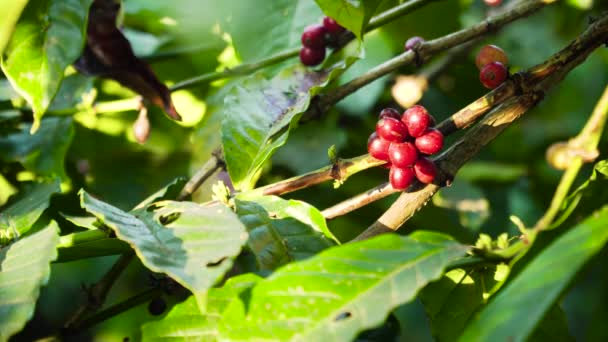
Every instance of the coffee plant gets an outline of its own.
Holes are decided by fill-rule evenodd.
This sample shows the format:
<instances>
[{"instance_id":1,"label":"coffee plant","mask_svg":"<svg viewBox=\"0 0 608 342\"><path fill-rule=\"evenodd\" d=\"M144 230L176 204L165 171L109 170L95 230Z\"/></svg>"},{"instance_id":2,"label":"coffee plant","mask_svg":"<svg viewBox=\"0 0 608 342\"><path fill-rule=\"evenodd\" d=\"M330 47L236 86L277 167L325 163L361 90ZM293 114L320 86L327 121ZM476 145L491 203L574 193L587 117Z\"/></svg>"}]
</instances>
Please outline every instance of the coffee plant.
<instances>
[{"instance_id":1,"label":"coffee plant","mask_svg":"<svg viewBox=\"0 0 608 342\"><path fill-rule=\"evenodd\" d=\"M608 144L603 132L608 115L608 8L603 1L505 0L255 0L194 1L96 0L6 0L0 8L0 341L64 340L71 341L547 341L608 339L608 275L605 266L608 237Z\"/></svg>"}]
</instances>

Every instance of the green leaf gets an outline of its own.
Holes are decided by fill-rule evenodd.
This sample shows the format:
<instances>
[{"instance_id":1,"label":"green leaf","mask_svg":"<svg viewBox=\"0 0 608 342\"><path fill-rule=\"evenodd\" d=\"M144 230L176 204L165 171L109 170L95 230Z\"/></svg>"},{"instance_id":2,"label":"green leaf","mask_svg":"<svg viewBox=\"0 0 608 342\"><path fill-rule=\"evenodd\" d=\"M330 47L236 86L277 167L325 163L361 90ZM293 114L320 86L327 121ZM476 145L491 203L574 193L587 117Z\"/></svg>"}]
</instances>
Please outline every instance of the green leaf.
<instances>
[{"instance_id":1,"label":"green leaf","mask_svg":"<svg viewBox=\"0 0 608 342\"><path fill-rule=\"evenodd\" d=\"M0 23L0 57L3 53L4 49L9 41L15 27L15 25L21 14L28 2L28 0L11 0L7 1L2 1L1 6L3 13L3 19Z\"/></svg>"},{"instance_id":2,"label":"green leaf","mask_svg":"<svg viewBox=\"0 0 608 342\"><path fill-rule=\"evenodd\" d=\"M76 60L81 53L85 40L85 35L88 10L92 0L31 0L21 15L6 51L6 57L2 59L2 70L13 86L32 106L34 113L34 123L31 127L31 133L36 132L40 125L40 120L56 94L63 78L65 68Z\"/></svg>"},{"instance_id":3,"label":"green leaf","mask_svg":"<svg viewBox=\"0 0 608 342\"><path fill-rule=\"evenodd\" d=\"M571 194L570 194L562 204L560 215L555 221L551 228L557 227L562 223L578 208L577 215L585 217L608 201L608 194L605 190L608 185L608 159L597 162L589 179L580 186Z\"/></svg>"},{"instance_id":4,"label":"green leaf","mask_svg":"<svg viewBox=\"0 0 608 342\"><path fill-rule=\"evenodd\" d=\"M67 178L65 174L64 165L65 156L70 145L74 134L74 128L72 124L72 118L68 117L51 117L44 120L44 124L38 132L34 135L30 135L31 124L21 124L18 132L12 133L6 136L0 136L0 159L7 161L18 161L27 169L35 173L40 176L51 178L59 177L63 179Z\"/></svg>"},{"instance_id":5,"label":"green leaf","mask_svg":"<svg viewBox=\"0 0 608 342\"><path fill-rule=\"evenodd\" d=\"M511 281L503 288L487 306L471 323L460 338L461 341L524 341L532 334L539 323L566 289L576 275L591 257L595 255L605 244L608 240L608 230L605 225L608 220L608 206L601 211L597 212L580 224L571 229L552 243L535 258Z\"/></svg>"},{"instance_id":6,"label":"green leaf","mask_svg":"<svg viewBox=\"0 0 608 342\"><path fill-rule=\"evenodd\" d=\"M224 118L222 122L222 144L228 169L235 188L243 190L252 189L264 164L280 146L286 142L290 131L297 123L303 112L308 108L311 98L315 95L342 71L353 63L362 53L358 46L342 60L321 71L311 71L300 65L289 67L269 81L264 78L260 72L245 79L231 90L225 100Z\"/></svg>"},{"instance_id":7,"label":"green leaf","mask_svg":"<svg viewBox=\"0 0 608 342\"><path fill-rule=\"evenodd\" d=\"M248 245L255 255L259 268L263 270L272 270L287 263L307 258L333 245L331 241L323 236L322 231L330 233L322 216L315 208L303 202L295 201L287 201L275 196L261 196L243 200L237 197L236 202L237 213L240 219L245 225L249 233Z\"/></svg>"},{"instance_id":8,"label":"green leaf","mask_svg":"<svg viewBox=\"0 0 608 342\"><path fill-rule=\"evenodd\" d=\"M470 270L456 269L447 273L438 281L431 283L421 291L420 298L425 307L431 326L433 337L438 341L452 341L458 338L465 328L467 323L474 313L484 306L490 296L493 287L504 279L508 273L508 266L502 264L497 267L477 268Z\"/></svg>"},{"instance_id":9,"label":"green leaf","mask_svg":"<svg viewBox=\"0 0 608 342\"><path fill-rule=\"evenodd\" d=\"M432 281L440 277L447 264L463 255L468 249L443 235L430 232L417 232L409 236L386 235L365 241L331 248L305 261L288 264L257 284L252 290L250 298L243 303L248 311L234 309L227 312L220 329L223 338L233 340L347 341L352 340L360 331L380 325L394 308L413 299L418 291Z\"/></svg>"},{"instance_id":10,"label":"green leaf","mask_svg":"<svg viewBox=\"0 0 608 342\"><path fill-rule=\"evenodd\" d=\"M148 197L135 207L135 209L138 209L146 207L156 202L163 200L175 200L178 196L185 185L187 181L184 177L178 177L169 184Z\"/></svg>"},{"instance_id":11,"label":"green leaf","mask_svg":"<svg viewBox=\"0 0 608 342\"><path fill-rule=\"evenodd\" d=\"M361 40L369 21L383 0L315 0L316 2L326 15L336 20L341 25L351 31Z\"/></svg>"},{"instance_id":12,"label":"green leaf","mask_svg":"<svg viewBox=\"0 0 608 342\"><path fill-rule=\"evenodd\" d=\"M320 23L323 15L318 6L310 0L260 0L253 2L246 2L235 0L231 9L232 13L230 22L226 27L232 38L233 43L238 54L244 62L256 61L290 49L301 47L301 34L307 26L316 23ZM264 18L264 20L251 20L251 18Z\"/></svg>"},{"instance_id":13,"label":"green leaf","mask_svg":"<svg viewBox=\"0 0 608 342\"><path fill-rule=\"evenodd\" d=\"M216 341L218 337L218 326L224 312L231 303L237 300L239 295L253 286L262 278L253 274L245 274L229 279L223 287L210 289L208 295L207 309L205 313L201 313L197 306L195 298L191 297L185 301L173 307L169 313L162 319L158 321L148 323L142 326L142 340L147 341Z\"/></svg>"},{"instance_id":14,"label":"green leaf","mask_svg":"<svg viewBox=\"0 0 608 342\"><path fill-rule=\"evenodd\" d=\"M165 273L195 294L203 310L206 291L232 266L232 259L240 253L241 247L247 240L247 234L244 227L235 214L222 204L215 204L204 207L192 202L176 202L170 201L160 202L148 207L134 210L128 213L94 198L85 191L81 191L81 206L115 231L117 237L131 245L144 265L154 272Z\"/></svg>"},{"instance_id":15,"label":"green leaf","mask_svg":"<svg viewBox=\"0 0 608 342\"><path fill-rule=\"evenodd\" d=\"M32 317L41 286L47 283L50 273L50 262L56 258L56 245L60 239L57 234L58 228L56 222L51 222L47 227L0 250L0 340L5 341L23 328L28 320Z\"/></svg>"},{"instance_id":16,"label":"green leaf","mask_svg":"<svg viewBox=\"0 0 608 342\"><path fill-rule=\"evenodd\" d=\"M0 213L0 237L11 240L17 238L29 231L42 214L48 207L50 203L50 197L55 193L61 192L60 184L58 180L52 182L36 184L19 194L15 202L7 208L3 209Z\"/></svg>"}]
</instances>

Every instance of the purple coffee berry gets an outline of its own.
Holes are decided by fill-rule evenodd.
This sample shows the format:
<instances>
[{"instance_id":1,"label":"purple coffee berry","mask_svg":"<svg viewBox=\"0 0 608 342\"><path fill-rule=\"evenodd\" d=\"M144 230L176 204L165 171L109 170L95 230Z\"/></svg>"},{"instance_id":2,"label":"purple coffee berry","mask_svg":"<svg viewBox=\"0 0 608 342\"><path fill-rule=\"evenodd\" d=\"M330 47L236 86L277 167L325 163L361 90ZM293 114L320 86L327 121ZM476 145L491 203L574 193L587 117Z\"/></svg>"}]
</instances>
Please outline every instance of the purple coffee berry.
<instances>
[{"instance_id":1,"label":"purple coffee berry","mask_svg":"<svg viewBox=\"0 0 608 342\"><path fill-rule=\"evenodd\" d=\"M302 46L314 49L320 49L325 48L325 35L326 31L325 27L321 25L315 24L316 25L311 25L306 28L303 33L301 37Z\"/></svg>"},{"instance_id":2,"label":"purple coffee berry","mask_svg":"<svg viewBox=\"0 0 608 342\"><path fill-rule=\"evenodd\" d=\"M300 59L303 64L307 66L315 66L321 63L325 58L325 48L317 49L309 48L304 46L300 51Z\"/></svg>"},{"instance_id":3,"label":"purple coffee berry","mask_svg":"<svg viewBox=\"0 0 608 342\"><path fill-rule=\"evenodd\" d=\"M390 117L399 120L401 120L401 114L396 109L392 108L384 108L380 113L379 115L379 119L382 119L386 117Z\"/></svg>"},{"instance_id":4,"label":"purple coffee berry","mask_svg":"<svg viewBox=\"0 0 608 342\"><path fill-rule=\"evenodd\" d=\"M412 49L420 44L424 43L425 41L422 37L416 36L409 38L406 42L404 46L404 49L405 51L412 50Z\"/></svg>"}]
</instances>

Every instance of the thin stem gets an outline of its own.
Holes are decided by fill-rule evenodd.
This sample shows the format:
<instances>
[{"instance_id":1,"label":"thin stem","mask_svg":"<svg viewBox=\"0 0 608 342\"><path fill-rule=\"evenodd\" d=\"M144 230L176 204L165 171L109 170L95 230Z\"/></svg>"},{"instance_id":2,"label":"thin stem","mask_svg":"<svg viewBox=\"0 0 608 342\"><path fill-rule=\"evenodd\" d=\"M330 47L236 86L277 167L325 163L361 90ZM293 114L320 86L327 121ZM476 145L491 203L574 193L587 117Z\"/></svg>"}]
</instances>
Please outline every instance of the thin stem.
<instances>
[{"instance_id":1,"label":"thin stem","mask_svg":"<svg viewBox=\"0 0 608 342\"><path fill-rule=\"evenodd\" d=\"M367 154L355 158L339 160L333 164L308 173L251 190L250 193L258 193L264 195L279 195L315 185L330 180L342 182L352 175L363 170L383 164L386 162L375 159Z\"/></svg>"},{"instance_id":2,"label":"thin stem","mask_svg":"<svg viewBox=\"0 0 608 342\"><path fill-rule=\"evenodd\" d=\"M386 197L396 192L389 183L383 183L367 191L348 199L322 211L322 215L328 220L344 215L376 201Z\"/></svg>"},{"instance_id":3,"label":"thin stem","mask_svg":"<svg viewBox=\"0 0 608 342\"><path fill-rule=\"evenodd\" d=\"M582 148L588 151L594 151L597 147L608 116L608 87L606 87L603 94L596 105L591 116L582 130L571 142L572 148ZM578 156L572 159L561 179L548 209L534 227L534 230L538 231L546 229L550 226L560 211L563 202L566 198L584 162L582 157Z\"/></svg>"},{"instance_id":4,"label":"thin stem","mask_svg":"<svg viewBox=\"0 0 608 342\"><path fill-rule=\"evenodd\" d=\"M85 330L108 319L118 315L155 298L162 294L162 290L158 288L150 288L124 301L109 307L83 320L80 324L69 332L72 333Z\"/></svg>"},{"instance_id":5,"label":"thin stem","mask_svg":"<svg viewBox=\"0 0 608 342\"><path fill-rule=\"evenodd\" d=\"M370 20L366 28L366 32L369 32L383 26L400 17L407 14L412 12L432 2L438 1L440 0L411 0L413 1L408 1L394 7L385 11L370 19Z\"/></svg>"},{"instance_id":6,"label":"thin stem","mask_svg":"<svg viewBox=\"0 0 608 342\"><path fill-rule=\"evenodd\" d=\"M298 55L300 50L298 47L290 50L283 51L275 55L257 62L248 64L242 64L231 69L227 69L220 72L213 72L194 77L180 82L174 85L169 89L171 92L192 87L202 83L206 83L217 80L235 76L247 75L265 67L279 63Z\"/></svg>"},{"instance_id":7,"label":"thin stem","mask_svg":"<svg viewBox=\"0 0 608 342\"><path fill-rule=\"evenodd\" d=\"M184 187L177 198L177 200L183 200L194 193L212 174L223 167L224 163L218 152L217 151L212 154L210 159L194 174Z\"/></svg>"},{"instance_id":8,"label":"thin stem","mask_svg":"<svg viewBox=\"0 0 608 342\"><path fill-rule=\"evenodd\" d=\"M132 260L134 256L133 252L122 254L110 269L99 281L89 288L87 292L88 296L87 302L80 306L75 312L67 321L65 325L66 329L70 330L79 325L83 318L99 309L105 301L109 292L116 281Z\"/></svg>"}]
</instances>

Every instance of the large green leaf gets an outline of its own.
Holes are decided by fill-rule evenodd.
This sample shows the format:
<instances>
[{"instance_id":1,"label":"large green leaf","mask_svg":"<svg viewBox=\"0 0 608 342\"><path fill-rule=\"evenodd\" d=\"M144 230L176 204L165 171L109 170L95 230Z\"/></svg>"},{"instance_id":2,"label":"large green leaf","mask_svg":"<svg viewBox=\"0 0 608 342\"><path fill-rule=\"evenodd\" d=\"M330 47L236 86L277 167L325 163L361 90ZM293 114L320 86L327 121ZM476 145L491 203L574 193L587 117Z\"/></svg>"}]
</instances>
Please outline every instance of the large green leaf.
<instances>
[{"instance_id":1,"label":"large green leaf","mask_svg":"<svg viewBox=\"0 0 608 342\"><path fill-rule=\"evenodd\" d=\"M218 326L224 312L229 305L234 301L238 299L239 294L249 289L262 278L253 274L245 274L230 279L220 288L213 288L209 290L208 296L207 309L205 313L201 313L197 306L195 298L191 297L185 301L173 307L171 311L161 320L148 323L142 326L142 340L147 341L216 341L218 338Z\"/></svg>"},{"instance_id":2,"label":"large green leaf","mask_svg":"<svg viewBox=\"0 0 608 342\"><path fill-rule=\"evenodd\" d=\"M19 194L15 202L7 208L3 209L0 213L0 239L4 239L11 240L24 234L31 229L34 224L42 214L49 206L50 196L61 191L59 180L52 181L54 182L36 184Z\"/></svg>"},{"instance_id":3,"label":"large green leaf","mask_svg":"<svg viewBox=\"0 0 608 342\"><path fill-rule=\"evenodd\" d=\"M253 251L260 269L271 270L290 262L307 258L333 245L319 230L324 229L328 232L324 219L316 209L302 202L294 201L287 201L275 196L269 196L244 200L236 199L237 214L248 230L249 234L248 246Z\"/></svg>"},{"instance_id":4,"label":"large green leaf","mask_svg":"<svg viewBox=\"0 0 608 342\"><path fill-rule=\"evenodd\" d=\"M15 25L28 1L29 0L9 0L0 2L0 5L3 11L3 19L0 23L0 57L3 53L4 49L9 41L14 29Z\"/></svg>"},{"instance_id":5,"label":"large green leaf","mask_svg":"<svg viewBox=\"0 0 608 342\"><path fill-rule=\"evenodd\" d=\"M301 35L306 26L316 23L320 23L323 14L315 3L309 0L259 0L251 2L246 2L238 0L232 0L233 5L231 9L232 17L227 28L232 38L236 51L244 62L259 60L288 49L301 47ZM263 20L251 20L251 18L263 18Z\"/></svg>"},{"instance_id":6,"label":"large green leaf","mask_svg":"<svg viewBox=\"0 0 608 342\"><path fill-rule=\"evenodd\" d=\"M5 136L0 136L0 159L7 161L18 161L27 169L35 173L40 176L51 178L59 177L65 180L64 160L72 140L74 134L74 130L72 118L68 117L49 117L44 120L44 124L38 132L33 136L29 134L32 124L26 123L21 124L18 131Z\"/></svg>"},{"instance_id":7,"label":"large green leaf","mask_svg":"<svg viewBox=\"0 0 608 342\"><path fill-rule=\"evenodd\" d=\"M560 216L552 226L555 227L564 222L572 213L575 209L579 208L576 215L584 217L600 207L608 201L608 192L605 190L608 185L608 160L604 160L597 162L592 173L588 180L581 185L571 194L568 197L562 204Z\"/></svg>"},{"instance_id":8,"label":"large green leaf","mask_svg":"<svg viewBox=\"0 0 608 342\"><path fill-rule=\"evenodd\" d=\"M81 191L81 206L115 231L118 238L127 242L132 246L144 265L155 272L165 273L190 290L196 295L203 310L206 291L232 266L232 259L239 254L242 246L247 240L247 232L235 214L222 204L203 206L190 202L176 202L170 201L160 202L148 207L126 212L94 198L86 192Z\"/></svg>"},{"instance_id":9,"label":"large green leaf","mask_svg":"<svg viewBox=\"0 0 608 342\"><path fill-rule=\"evenodd\" d=\"M361 39L369 21L383 0L315 0L316 2L326 15L335 19L340 24L354 33L357 37Z\"/></svg>"},{"instance_id":10,"label":"large green leaf","mask_svg":"<svg viewBox=\"0 0 608 342\"><path fill-rule=\"evenodd\" d=\"M2 70L14 87L32 106L34 113L34 123L31 128L32 133L38 129L41 118L57 92L62 81L65 68L76 60L81 53L84 43L88 10L92 0L31 0L21 15L6 51L6 56L2 61Z\"/></svg>"},{"instance_id":11,"label":"large green leaf","mask_svg":"<svg viewBox=\"0 0 608 342\"><path fill-rule=\"evenodd\" d=\"M332 248L304 261L288 264L257 284L253 289L249 298L244 300L245 311L239 308L229 308L220 329L223 338L233 340L345 341L351 340L361 331L381 324L394 308L413 299L418 291L430 282L440 277L447 264L464 254L467 248L443 235L430 232L417 232L409 236L386 235L365 241Z\"/></svg>"},{"instance_id":12,"label":"large green leaf","mask_svg":"<svg viewBox=\"0 0 608 342\"><path fill-rule=\"evenodd\" d=\"M425 307L431 326L433 337L438 341L452 341L457 339L465 328L470 318L481 308L485 305L491 294L491 290L497 282L503 281L508 273L508 266L503 264L498 267L478 268L469 270L457 269L448 272L438 281L431 283L421 291L420 298Z\"/></svg>"},{"instance_id":13,"label":"large green leaf","mask_svg":"<svg viewBox=\"0 0 608 342\"><path fill-rule=\"evenodd\" d=\"M245 190L253 187L265 162L270 158L274 151L286 142L290 131L310 104L311 98L361 56L362 52L358 45L351 48L343 59L320 71L311 71L300 65L289 67L269 81L260 72L245 79L231 90L225 100L224 118L222 122L222 143L228 170L236 188Z\"/></svg>"},{"instance_id":14,"label":"large green leaf","mask_svg":"<svg viewBox=\"0 0 608 342\"><path fill-rule=\"evenodd\" d=\"M608 207L598 212L557 239L534 259L510 282L503 288L487 306L471 323L464 332L459 340L464 341L524 341L532 334L539 323L558 299L587 261L599 251L608 240L608 230L605 225L608 220Z\"/></svg>"},{"instance_id":15,"label":"large green leaf","mask_svg":"<svg viewBox=\"0 0 608 342\"><path fill-rule=\"evenodd\" d=\"M6 341L11 336L22 329L27 321L32 317L41 286L47 283L50 273L50 262L56 258L56 246L59 240L57 233L58 227L55 222L51 222L47 227L10 245L0 249L0 341Z\"/></svg>"}]
</instances>

